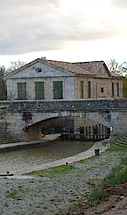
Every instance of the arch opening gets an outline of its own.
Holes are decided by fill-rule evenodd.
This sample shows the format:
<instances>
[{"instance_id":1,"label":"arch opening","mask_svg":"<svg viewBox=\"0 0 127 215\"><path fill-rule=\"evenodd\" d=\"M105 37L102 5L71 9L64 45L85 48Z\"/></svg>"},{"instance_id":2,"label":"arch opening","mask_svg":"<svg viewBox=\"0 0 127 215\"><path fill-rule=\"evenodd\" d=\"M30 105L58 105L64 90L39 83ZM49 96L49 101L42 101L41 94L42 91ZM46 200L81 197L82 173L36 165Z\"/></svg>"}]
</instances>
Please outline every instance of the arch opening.
<instances>
[{"instance_id":1,"label":"arch opening","mask_svg":"<svg viewBox=\"0 0 127 215\"><path fill-rule=\"evenodd\" d=\"M76 140L91 140L95 141L104 139L109 138L110 134L110 128L102 124L98 123L94 121L89 120L85 118L72 116L61 116L48 119L50 118L41 121L25 128L25 131L29 139L33 139L31 140L38 139L42 139L44 135L53 134L59 133L61 138L62 139L69 140L67 139Z\"/></svg>"}]
</instances>

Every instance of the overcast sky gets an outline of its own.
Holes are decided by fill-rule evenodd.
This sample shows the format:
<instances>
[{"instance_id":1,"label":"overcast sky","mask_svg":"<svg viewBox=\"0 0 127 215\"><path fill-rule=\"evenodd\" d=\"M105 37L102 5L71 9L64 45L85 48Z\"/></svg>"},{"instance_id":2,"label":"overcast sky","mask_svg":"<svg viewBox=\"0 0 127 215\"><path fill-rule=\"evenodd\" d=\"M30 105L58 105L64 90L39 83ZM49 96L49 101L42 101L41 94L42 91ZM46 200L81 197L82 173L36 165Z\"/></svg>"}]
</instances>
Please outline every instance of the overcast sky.
<instances>
[{"instance_id":1,"label":"overcast sky","mask_svg":"<svg viewBox=\"0 0 127 215\"><path fill-rule=\"evenodd\" d=\"M11 61L14 61L18 59L28 62L37 58L46 56L49 59L69 61L80 61L103 60L107 60L113 58L120 62L127 61L127 8L127 0L1 0L0 3L0 64L7 64Z\"/></svg>"}]
</instances>

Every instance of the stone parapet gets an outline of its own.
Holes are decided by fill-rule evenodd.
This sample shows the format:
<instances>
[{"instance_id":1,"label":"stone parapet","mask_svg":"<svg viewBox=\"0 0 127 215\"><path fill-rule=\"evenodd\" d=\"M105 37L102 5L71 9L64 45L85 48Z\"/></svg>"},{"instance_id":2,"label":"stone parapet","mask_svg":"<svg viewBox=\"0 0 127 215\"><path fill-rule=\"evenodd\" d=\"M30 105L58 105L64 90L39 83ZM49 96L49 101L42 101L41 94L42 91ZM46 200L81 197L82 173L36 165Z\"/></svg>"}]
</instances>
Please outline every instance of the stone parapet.
<instances>
[{"instance_id":1,"label":"stone parapet","mask_svg":"<svg viewBox=\"0 0 127 215\"><path fill-rule=\"evenodd\" d=\"M55 100L45 101L39 100L31 101L33 100L21 101L1 101L0 104L0 111L9 111L13 112L14 111L18 112L27 111L32 111L37 112L44 111L48 112L53 111L53 112L58 111L99 111L99 110L103 111L124 110L122 111L127 110L127 99L89 99L85 100Z\"/></svg>"}]
</instances>

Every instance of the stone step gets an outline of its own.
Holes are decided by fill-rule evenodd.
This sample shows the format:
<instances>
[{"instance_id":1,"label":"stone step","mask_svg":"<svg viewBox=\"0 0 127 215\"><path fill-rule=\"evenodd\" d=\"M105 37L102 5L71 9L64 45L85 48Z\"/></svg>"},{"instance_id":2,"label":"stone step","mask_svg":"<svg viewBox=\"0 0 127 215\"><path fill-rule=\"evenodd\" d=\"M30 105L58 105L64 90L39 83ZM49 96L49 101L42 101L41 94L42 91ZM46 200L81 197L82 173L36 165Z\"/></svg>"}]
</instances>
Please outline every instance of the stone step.
<instances>
[{"instance_id":1,"label":"stone step","mask_svg":"<svg viewBox=\"0 0 127 215\"><path fill-rule=\"evenodd\" d=\"M119 138L116 142L120 143L127 144L127 141L123 140L119 140Z\"/></svg>"},{"instance_id":2,"label":"stone step","mask_svg":"<svg viewBox=\"0 0 127 215\"><path fill-rule=\"evenodd\" d=\"M127 141L127 136L123 136L125 137L120 137L119 140L123 140Z\"/></svg>"},{"instance_id":3,"label":"stone step","mask_svg":"<svg viewBox=\"0 0 127 215\"><path fill-rule=\"evenodd\" d=\"M117 143L115 142L114 144L118 146L127 147L127 144L123 144Z\"/></svg>"},{"instance_id":4,"label":"stone step","mask_svg":"<svg viewBox=\"0 0 127 215\"><path fill-rule=\"evenodd\" d=\"M119 146L123 146L127 147L127 136L123 136L119 138L115 141L117 142L114 142L114 144Z\"/></svg>"},{"instance_id":5,"label":"stone step","mask_svg":"<svg viewBox=\"0 0 127 215\"><path fill-rule=\"evenodd\" d=\"M115 142L114 145L124 146L127 147L127 143L125 143Z\"/></svg>"}]
</instances>

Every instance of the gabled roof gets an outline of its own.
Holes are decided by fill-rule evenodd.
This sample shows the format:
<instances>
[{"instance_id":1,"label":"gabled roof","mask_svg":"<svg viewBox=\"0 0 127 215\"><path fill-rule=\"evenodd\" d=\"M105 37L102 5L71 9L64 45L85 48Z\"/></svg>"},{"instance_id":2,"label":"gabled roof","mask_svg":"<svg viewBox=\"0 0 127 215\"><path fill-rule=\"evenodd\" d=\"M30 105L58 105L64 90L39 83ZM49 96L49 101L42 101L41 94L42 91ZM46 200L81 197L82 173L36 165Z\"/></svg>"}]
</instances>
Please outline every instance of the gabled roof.
<instances>
[{"instance_id":1,"label":"gabled roof","mask_svg":"<svg viewBox=\"0 0 127 215\"><path fill-rule=\"evenodd\" d=\"M76 67L78 66L74 64L69 62L60 61L46 60L47 61L51 64L56 65L56 66L67 70L76 74L85 75L89 75L90 74L89 71L88 71L85 69L83 69L79 67Z\"/></svg>"},{"instance_id":2,"label":"gabled roof","mask_svg":"<svg viewBox=\"0 0 127 215\"><path fill-rule=\"evenodd\" d=\"M107 73L109 78L110 77L119 77L117 78L121 77L115 74L116 73L111 73L106 65L104 61L100 61L82 62L77 62L73 63L61 61L48 60L45 58L39 58L15 70L8 74L7 74L5 78L7 78L25 69L30 67L31 66L35 65L37 63L44 63L50 66L51 67L58 69L66 70L73 73L73 74L78 75L83 75L95 77L100 77L100 72L105 70Z\"/></svg>"},{"instance_id":3,"label":"gabled roof","mask_svg":"<svg viewBox=\"0 0 127 215\"><path fill-rule=\"evenodd\" d=\"M111 76L111 74L106 65L104 61L92 61L88 62L80 62L72 63L75 65L83 69L84 69L88 70L90 74L97 75L100 70L105 68L109 76Z\"/></svg>"},{"instance_id":4,"label":"gabled roof","mask_svg":"<svg viewBox=\"0 0 127 215\"><path fill-rule=\"evenodd\" d=\"M21 71L30 67L31 66L35 65L37 63L44 63L50 66L51 67L58 69L66 70L76 75L76 74L81 75L90 75L89 71L87 71L69 62L58 61L48 60L44 58L38 58L36 59L25 65L24 65L21 67L7 74L5 77L6 78L10 77L10 76L15 74Z\"/></svg>"},{"instance_id":5,"label":"gabled roof","mask_svg":"<svg viewBox=\"0 0 127 215\"><path fill-rule=\"evenodd\" d=\"M89 73L96 76L97 77L100 71L105 69L106 70L109 77L115 77L120 78L122 77L116 74L117 73L110 72L105 62L103 61L91 61L89 62L76 62L72 64L77 65L75 66L79 67L85 70L89 71Z\"/></svg>"}]
</instances>

